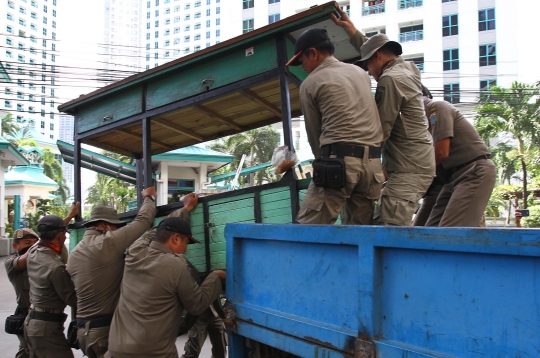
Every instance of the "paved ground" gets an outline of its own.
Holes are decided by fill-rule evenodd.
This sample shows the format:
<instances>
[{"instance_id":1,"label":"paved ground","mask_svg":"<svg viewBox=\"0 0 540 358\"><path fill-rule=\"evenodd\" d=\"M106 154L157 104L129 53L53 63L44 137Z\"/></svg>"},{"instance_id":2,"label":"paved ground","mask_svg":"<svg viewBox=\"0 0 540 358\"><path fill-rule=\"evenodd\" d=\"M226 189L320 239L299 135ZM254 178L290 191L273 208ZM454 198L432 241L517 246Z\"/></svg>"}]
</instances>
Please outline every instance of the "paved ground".
<instances>
[{"instance_id":1,"label":"paved ground","mask_svg":"<svg viewBox=\"0 0 540 358\"><path fill-rule=\"evenodd\" d=\"M18 341L17 336L6 334L3 328L5 319L4 318L14 313L16 307L15 294L12 286L7 277L4 267L4 262L7 257L0 257L0 348L0 358L13 358L18 349ZM203 358L207 358L211 357L211 347L208 338L199 357ZM178 338L176 344L180 356L183 352L183 348L186 341L186 335ZM83 357L81 350L74 350L75 357ZM70 319L66 320L66 331L67 329L67 324ZM66 314L69 314L69 309L66 309Z\"/></svg>"}]
</instances>

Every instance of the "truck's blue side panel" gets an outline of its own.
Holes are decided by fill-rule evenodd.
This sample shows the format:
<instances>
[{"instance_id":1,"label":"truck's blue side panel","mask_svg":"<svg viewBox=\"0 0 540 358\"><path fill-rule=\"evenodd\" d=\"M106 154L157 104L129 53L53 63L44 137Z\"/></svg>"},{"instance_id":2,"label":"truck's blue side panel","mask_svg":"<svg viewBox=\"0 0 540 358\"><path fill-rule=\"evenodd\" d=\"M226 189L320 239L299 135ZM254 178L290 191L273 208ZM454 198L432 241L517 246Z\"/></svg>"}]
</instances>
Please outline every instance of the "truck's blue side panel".
<instances>
[{"instance_id":1,"label":"truck's blue side panel","mask_svg":"<svg viewBox=\"0 0 540 358\"><path fill-rule=\"evenodd\" d=\"M423 357L427 356L490 357L540 357L540 234L535 230L452 229L279 225L253 225L233 224L227 226L227 297L236 310L238 329L231 332L304 357L348 357L359 353L359 344L376 346L377 357ZM236 357L233 343L230 354Z\"/></svg>"}]
</instances>

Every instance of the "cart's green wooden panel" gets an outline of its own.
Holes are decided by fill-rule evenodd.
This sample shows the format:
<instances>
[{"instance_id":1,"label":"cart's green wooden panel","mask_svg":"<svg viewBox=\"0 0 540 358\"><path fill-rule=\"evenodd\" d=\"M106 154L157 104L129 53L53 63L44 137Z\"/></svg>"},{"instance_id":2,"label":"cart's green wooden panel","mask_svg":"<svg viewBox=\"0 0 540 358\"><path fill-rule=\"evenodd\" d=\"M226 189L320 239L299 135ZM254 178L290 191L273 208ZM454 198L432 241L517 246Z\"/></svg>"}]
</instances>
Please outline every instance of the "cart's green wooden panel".
<instances>
[{"instance_id":1,"label":"cart's green wooden panel","mask_svg":"<svg viewBox=\"0 0 540 358\"><path fill-rule=\"evenodd\" d=\"M217 56L213 59L202 63L197 63L185 68L182 72L173 74L162 79L148 84L146 98L147 109L152 109L158 107L205 92L205 87L200 83L205 79L213 79L210 89L215 89L270 70L277 68L277 56L275 39L271 38L263 42L259 42L253 45L254 53L246 57L246 49L239 49L223 56Z\"/></svg>"},{"instance_id":2,"label":"cart's green wooden panel","mask_svg":"<svg viewBox=\"0 0 540 358\"><path fill-rule=\"evenodd\" d=\"M105 124L112 123L117 121L142 112L142 96L143 90L141 85L109 96L100 100L99 105L92 104L79 108L77 115L78 129L79 134L89 130L97 128ZM105 116L110 118L104 121Z\"/></svg>"},{"instance_id":3,"label":"cart's green wooden panel","mask_svg":"<svg viewBox=\"0 0 540 358\"><path fill-rule=\"evenodd\" d=\"M288 186L276 188L262 191L260 194L261 210L261 215L262 223L271 224L284 224L292 222L291 203L290 190Z\"/></svg>"}]
</instances>

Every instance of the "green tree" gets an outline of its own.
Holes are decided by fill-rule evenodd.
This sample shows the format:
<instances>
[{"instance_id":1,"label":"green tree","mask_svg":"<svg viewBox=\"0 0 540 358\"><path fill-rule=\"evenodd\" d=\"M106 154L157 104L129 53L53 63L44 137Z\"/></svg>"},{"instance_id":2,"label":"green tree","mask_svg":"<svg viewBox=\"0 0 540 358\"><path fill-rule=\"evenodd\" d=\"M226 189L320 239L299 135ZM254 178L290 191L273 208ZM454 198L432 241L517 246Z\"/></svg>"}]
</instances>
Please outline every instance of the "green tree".
<instances>
[{"instance_id":1,"label":"green tree","mask_svg":"<svg viewBox=\"0 0 540 358\"><path fill-rule=\"evenodd\" d=\"M58 184L58 189L56 193L61 198L63 203L65 204L70 195L70 191L65 179L62 165L56 158L53 152L48 148L42 149L43 153L42 159L43 173Z\"/></svg>"},{"instance_id":2,"label":"green tree","mask_svg":"<svg viewBox=\"0 0 540 358\"><path fill-rule=\"evenodd\" d=\"M17 132L19 130L19 126L13 118L12 114L8 114L2 118L1 129L1 135L3 136L8 135L8 134Z\"/></svg>"},{"instance_id":3,"label":"green tree","mask_svg":"<svg viewBox=\"0 0 540 358\"><path fill-rule=\"evenodd\" d=\"M32 138L29 127L20 128L16 127L18 128L14 131L8 132L7 138L10 143L16 148L23 146L38 147L37 142Z\"/></svg>"},{"instance_id":4,"label":"green tree","mask_svg":"<svg viewBox=\"0 0 540 358\"><path fill-rule=\"evenodd\" d=\"M231 164L225 167L224 172L236 170L244 153L247 156L243 167L250 167L256 165L265 163L270 161L274 150L279 144L279 133L269 126L251 130L231 136L223 138L209 145L210 149L230 154L236 156ZM258 172L251 174L249 181L251 185L260 185L265 181L271 182L277 180L270 170L262 170ZM238 181L245 184L244 180Z\"/></svg>"},{"instance_id":5,"label":"green tree","mask_svg":"<svg viewBox=\"0 0 540 358\"><path fill-rule=\"evenodd\" d=\"M517 82L513 82L510 88L493 87L488 95L482 95L476 110L478 114L475 123L476 128L482 137L488 143L492 138L506 139L509 144L512 140L516 140L517 158L520 164L523 196L523 208L527 208L527 195L528 167L531 161L528 151L531 147L540 145L540 88L538 84L529 85Z\"/></svg>"}]
</instances>

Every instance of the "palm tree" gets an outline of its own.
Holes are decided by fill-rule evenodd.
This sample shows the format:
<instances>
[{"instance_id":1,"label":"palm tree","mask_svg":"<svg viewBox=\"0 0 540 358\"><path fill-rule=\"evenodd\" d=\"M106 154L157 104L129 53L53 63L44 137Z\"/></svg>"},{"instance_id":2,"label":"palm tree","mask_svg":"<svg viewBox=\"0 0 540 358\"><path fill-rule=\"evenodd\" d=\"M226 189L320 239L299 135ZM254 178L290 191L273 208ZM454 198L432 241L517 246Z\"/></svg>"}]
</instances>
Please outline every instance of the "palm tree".
<instances>
[{"instance_id":1,"label":"palm tree","mask_svg":"<svg viewBox=\"0 0 540 358\"><path fill-rule=\"evenodd\" d=\"M489 95L481 96L476 110L478 114L475 123L476 128L486 142L495 137L512 138L517 142L518 159L520 163L522 175L523 203L523 208L527 208L527 179L529 159L528 151L531 147L540 145L540 88L538 84L529 85L517 82L513 82L510 88L493 87Z\"/></svg>"},{"instance_id":2,"label":"palm tree","mask_svg":"<svg viewBox=\"0 0 540 358\"><path fill-rule=\"evenodd\" d=\"M67 203L66 202L70 195L70 191L68 186L67 186L63 171L63 168L61 164L56 158L53 152L48 148L43 149L42 163L43 169L43 173L48 177L55 181L58 185L58 189L56 194L61 197L63 203Z\"/></svg>"},{"instance_id":3,"label":"palm tree","mask_svg":"<svg viewBox=\"0 0 540 358\"><path fill-rule=\"evenodd\" d=\"M1 135L4 136L13 132L17 132L19 130L19 126L13 119L13 118L12 114L8 114L2 118L1 129Z\"/></svg>"},{"instance_id":4,"label":"palm tree","mask_svg":"<svg viewBox=\"0 0 540 358\"><path fill-rule=\"evenodd\" d=\"M30 130L28 127L20 128L17 127L16 130L9 132L6 137L11 144L16 148L23 146L38 147L37 142L32 138Z\"/></svg>"},{"instance_id":5,"label":"palm tree","mask_svg":"<svg viewBox=\"0 0 540 358\"><path fill-rule=\"evenodd\" d=\"M245 167L250 167L256 165L265 163L271 160L274 149L279 145L279 133L269 126L251 130L224 138L209 145L210 149L230 154L236 157L230 165L230 171L238 167L241 158L243 154L247 155L245 162ZM261 185L264 180L269 181L274 181L275 177L268 171L262 170L257 173L250 174L250 185Z\"/></svg>"}]
</instances>

